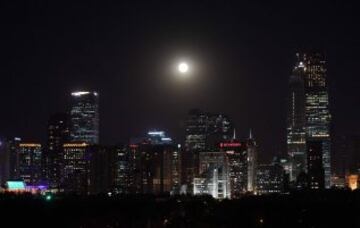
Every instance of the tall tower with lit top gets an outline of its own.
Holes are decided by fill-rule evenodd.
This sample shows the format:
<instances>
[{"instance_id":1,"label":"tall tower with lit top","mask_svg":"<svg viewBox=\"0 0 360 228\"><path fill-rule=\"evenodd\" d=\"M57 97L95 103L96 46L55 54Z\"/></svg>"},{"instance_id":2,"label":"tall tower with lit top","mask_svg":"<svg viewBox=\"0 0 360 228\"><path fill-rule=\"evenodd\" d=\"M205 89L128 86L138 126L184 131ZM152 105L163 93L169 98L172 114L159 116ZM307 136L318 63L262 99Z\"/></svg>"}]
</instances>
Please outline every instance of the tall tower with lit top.
<instances>
[{"instance_id":1,"label":"tall tower with lit top","mask_svg":"<svg viewBox=\"0 0 360 228\"><path fill-rule=\"evenodd\" d=\"M78 91L71 93L72 99L71 110L70 108L71 140L74 141L80 141L85 142L91 144L99 144L99 96L97 92L83 91Z\"/></svg>"}]
</instances>

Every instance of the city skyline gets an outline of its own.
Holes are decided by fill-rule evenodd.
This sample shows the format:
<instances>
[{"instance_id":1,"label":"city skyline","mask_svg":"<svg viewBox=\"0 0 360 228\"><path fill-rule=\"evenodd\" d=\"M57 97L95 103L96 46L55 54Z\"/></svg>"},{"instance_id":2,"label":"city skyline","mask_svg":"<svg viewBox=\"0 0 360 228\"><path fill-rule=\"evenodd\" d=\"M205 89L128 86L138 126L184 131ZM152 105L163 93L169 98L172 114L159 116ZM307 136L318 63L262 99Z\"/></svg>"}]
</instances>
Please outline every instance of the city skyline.
<instances>
[{"instance_id":1,"label":"city skyline","mask_svg":"<svg viewBox=\"0 0 360 228\"><path fill-rule=\"evenodd\" d=\"M270 158L279 152L286 153L286 99L288 78L291 73L296 51L315 47L324 51L327 59L330 85L330 99L335 139L341 135L359 132L360 124L357 117L360 112L354 105L358 102L357 55L359 35L355 27L359 17L350 3L311 3L311 8L305 3L295 6L277 3L260 5L256 3L202 4L151 4L99 5L81 4L59 5L52 3L48 5L34 4L22 6L19 2L4 6L3 11L4 36L1 73L3 80L0 91L1 104L5 109L0 115L1 135L20 136L32 140L45 140L46 120L50 114L67 109L67 102L64 95L77 90L97 90L101 95L101 141L107 144L125 141L133 135L141 135L147 129L165 129L175 140L183 137L183 118L189 109L197 108L211 112L222 112L232 117L235 123L239 137L246 137L251 127L265 156ZM173 75L167 71L172 64L182 57L189 58L198 69L193 81L187 82L174 80Z\"/></svg>"},{"instance_id":2,"label":"city skyline","mask_svg":"<svg viewBox=\"0 0 360 228\"><path fill-rule=\"evenodd\" d=\"M0 22L1 32L0 55L0 222L15 227L277 227L360 227L360 222L357 218L360 205L360 80L359 74L360 56L359 4L354 1L296 1L274 2L240 1L75 1L35 1L17 0L0 2Z\"/></svg>"},{"instance_id":3,"label":"city skyline","mask_svg":"<svg viewBox=\"0 0 360 228\"><path fill-rule=\"evenodd\" d=\"M99 93L94 91L82 90L77 91L72 91L69 93L71 98L67 106L66 110L58 110L68 117L68 126L72 133L69 137L70 137L72 141L84 142L92 144L99 144L99 137L100 133L99 128L99 124L100 120L99 115ZM202 119L201 115L210 117L209 121L214 123L215 128L209 131L215 131L217 125L220 123L224 131L224 135L223 139L230 139L236 130L245 130L240 128L236 128L236 124L232 121L232 117L222 113L221 110L217 110L216 114L196 109L190 109L189 114L193 112ZM297 52L297 60L293 63L295 66L292 74L290 74L290 86L289 88L290 96L294 96L292 91L294 83L298 83L296 77L301 77L301 84L304 84L304 78L305 73L301 73L305 67L304 63L300 61L302 57L301 58ZM117 141L116 143L112 143L111 145L121 144L125 145L131 142L131 138L136 137L150 130L164 130L159 128L154 127L147 129L142 129L141 132L134 135L130 135L129 138ZM290 153L286 151L279 151L271 157L264 156L264 152L260 153L260 158L262 162L268 162L275 156L283 156ZM186 148L188 138L187 137L187 132L185 136L180 138L176 138L177 143L183 143ZM304 106L300 118L304 122L302 127L304 128L302 131L305 131L305 108L305 104L299 104ZM188 131L187 122L185 115L182 119L184 127L180 127L184 133ZM45 144L45 139L40 139L30 140L25 137L25 141L31 141ZM290 98L287 100L289 108L296 105L291 100ZM303 101L296 101L305 103L305 91L300 92L304 96ZM290 116L291 109L284 113ZM206 137L202 139L204 146ZM250 135L253 128L249 127ZM59 113L53 113L49 116L56 115ZM300 121L295 119L290 120L286 121ZM9 138L16 137L21 135L7 137ZM80 127L82 122L85 127ZM241 136L239 137L244 139L247 137ZM205 149L202 146L200 151ZM77 123L78 119L82 121ZM295 180L294 176L291 180ZM329 90L326 87L326 92ZM292 114L294 119L296 117ZM299 134L306 134L304 132ZM216 125L215 123L219 121Z\"/></svg>"}]
</instances>

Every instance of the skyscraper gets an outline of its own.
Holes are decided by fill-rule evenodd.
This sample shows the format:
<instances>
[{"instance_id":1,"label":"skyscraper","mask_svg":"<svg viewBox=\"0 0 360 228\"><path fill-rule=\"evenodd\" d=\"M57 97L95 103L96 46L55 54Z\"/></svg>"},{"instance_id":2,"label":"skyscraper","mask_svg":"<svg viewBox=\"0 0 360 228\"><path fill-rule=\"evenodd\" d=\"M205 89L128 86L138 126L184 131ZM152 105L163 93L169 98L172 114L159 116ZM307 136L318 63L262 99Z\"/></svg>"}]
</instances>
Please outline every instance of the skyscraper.
<instances>
[{"instance_id":1,"label":"skyscraper","mask_svg":"<svg viewBox=\"0 0 360 228\"><path fill-rule=\"evenodd\" d=\"M217 150L219 143L232 138L233 129L233 125L230 119L226 115L220 114L206 113L199 110L194 109L189 111L187 118L185 122L185 144L182 159L183 159L182 164L183 178L182 183L187 186L188 192L192 192L192 182L195 175L199 174L198 166L199 162L199 153L202 151L210 151Z\"/></svg>"},{"instance_id":2,"label":"skyscraper","mask_svg":"<svg viewBox=\"0 0 360 228\"><path fill-rule=\"evenodd\" d=\"M93 194L106 193L111 192L114 190L116 178L117 164L118 157L117 154L118 152L116 147L110 146L91 145L88 149L86 157L88 158L89 162L89 176L88 180L89 188L89 193Z\"/></svg>"},{"instance_id":3,"label":"skyscraper","mask_svg":"<svg viewBox=\"0 0 360 228\"><path fill-rule=\"evenodd\" d=\"M221 114L205 113L199 110L190 110L190 111L186 120L185 139L185 144L186 150L193 151L203 151L211 149L215 149L218 147L218 143L226 140L230 140L233 135L233 125L230 119L225 115Z\"/></svg>"},{"instance_id":4,"label":"skyscraper","mask_svg":"<svg viewBox=\"0 0 360 228\"><path fill-rule=\"evenodd\" d=\"M255 192L256 188L256 184L257 158L257 144L252 135L251 130L249 137L246 141L242 142L235 139L235 130L233 139L225 141L219 144L220 151L225 151L228 159L229 165L229 177L231 193L231 197L234 198L238 197L242 194L249 192Z\"/></svg>"},{"instance_id":5,"label":"skyscraper","mask_svg":"<svg viewBox=\"0 0 360 228\"><path fill-rule=\"evenodd\" d=\"M310 189L323 189L324 187L325 181L324 177L323 158L322 158L324 154L323 151L323 142L319 140L308 140L307 143L307 151L308 173L308 185Z\"/></svg>"},{"instance_id":6,"label":"skyscraper","mask_svg":"<svg viewBox=\"0 0 360 228\"><path fill-rule=\"evenodd\" d=\"M257 184L256 189L257 193L261 195L263 194L282 193L284 190L284 170L282 166L278 164L262 164L258 166L257 173Z\"/></svg>"},{"instance_id":7,"label":"skyscraper","mask_svg":"<svg viewBox=\"0 0 360 228\"><path fill-rule=\"evenodd\" d=\"M306 166L306 154L305 150L307 141L312 141L314 140L322 142L322 159L324 171L325 187L330 188L331 182L330 141L330 125L331 117L329 109L329 102L327 80L325 62L324 56L320 53L316 52L310 53L298 53L297 56L298 59L290 79L289 101L287 135L288 153L292 161L292 165L291 180L295 180L296 176L303 172Z\"/></svg>"},{"instance_id":8,"label":"skyscraper","mask_svg":"<svg viewBox=\"0 0 360 228\"><path fill-rule=\"evenodd\" d=\"M123 146L117 146L114 148L116 152L115 176L115 182L114 191L117 193L133 193L137 191L133 191L134 187L134 179L133 177L134 173L134 169L132 169L134 160L132 156L132 151L130 148Z\"/></svg>"},{"instance_id":9,"label":"skyscraper","mask_svg":"<svg viewBox=\"0 0 360 228\"><path fill-rule=\"evenodd\" d=\"M134 166L134 182L136 191L147 194L178 193L180 189L180 175L181 171L180 166L180 154L179 152L180 148L178 145L174 144L171 138L167 137L163 131L150 131L147 136L137 142L134 142L130 145L132 154L133 152L135 161L131 161Z\"/></svg>"},{"instance_id":10,"label":"skyscraper","mask_svg":"<svg viewBox=\"0 0 360 228\"><path fill-rule=\"evenodd\" d=\"M216 151L212 152L201 152L199 159L199 176L194 179L194 184L193 191L194 195L208 194L213 196L214 198L219 199L230 198L231 196L230 184L229 175L229 159L226 151Z\"/></svg>"},{"instance_id":11,"label":"skyscraper","mask_svg":"<svg viewBox=\"0 0 360 228\"><path fill-rule=\"evenodd\" d=\"M241 142L235 139L234 139L220 143L219 150L225 152L228 160L229 179L230 185L231 198L238 198L243 194L247 192L248 184L248 158L246 142Z\"/></svg>"},{"instance_id":12,"label":"skyscraper","mask_svg":"<svg viewBox=\"0 0 360 228\"><path fill-rule=\"evenodd\" d=\"M68 116L66 113L56 113L50 117L48 122L47 137L47 144L43 154L43 173L44 177L49 183L50 187L55 188L59 187L60 184L61 170L63 166L63 144L69 140L70 136Z\"/></svg>"},{"instance_id":13,"label":"skyscraper","mask_svg":"<svg viewBox=\"0 0 360 228\"><path fill-rule=\"evenodd\" d=\"M305 66L304 88L305 86L305 116L306 136L307 140L320 140L322 143L322 160L324 171L325 183L324 181L325 188L330 188L331 184L331 178L330 141L330 123L331 117L329 109L329 102L327 81L326 74L325 60L323 55L319 53L312 53L310 54L306 54L298 55L300 61L301 59Z\"/></svg>"},{"instance_id":14,"label":"skyscraper","mask_svg":"<svg viewBox=\"0 0 360 228\"><path fill-rule=\"evenodd\" d=\"M23 180L26 184L30 185L34 185L39 184L39 183L41 179L41 157L42 149L41 144L33 143L20 143L19 146L19 151L18 157L19 161L18 164L18 168L19 178Z\"/></svg>"},{"instance_id":15,"label":"skyscraper","mask_svg":"<svg viewBox=\"0 0 360 228\"><path fill-rule=\"evenodd\" d=\"M71 134L71 141L80 141L85 142L91 144L99 144L99 100L97 92L82 91L78 91L71 93L72 99L72 103L70 113L70 118L71 126L70 130Z\"/></svg>"},{"instance_id":16,"label":"skyscraper","mask_svg":"<svg viewBox=\"0 0 360 228\"><path fill-rule=\"evenodd\" d=\"M90 165L90 157L88 156L88 152L89 144L82 142L73 142L71 143L67 143L63 144L63 168L61 174L62 174L61 179L61 189L67 192L73 192L85 194L88 193L89 189Z\"/></svg>"},{"instance_id":17,"label":"skyscraper","mask_svg":"<svg viewBox=\"0 0 360 228\"><path fill-rule=\"evenodd\" d=\"M304 81L305 67L303 62L298 62L294 69L289 81L288 102L287 125L287 150L290 160L291 165L290 172L290 181L295 181L299 174L306 171L306 153L305 120L305 96Z\"/></svg>"},{"instance_id":18,"label":"skyscraper","mask_svg":"<svg viewBox=\"0 0 360 228\"><path fill-rule=\"evenodd\" d=\"M19 177L19 156L21 139L22 138L16 137L8 141L8 148L10 155L10 179L18 179Z\"/></svg>"},{"instance_id":19,"label":"skyscraper","mask_svg":"<svg viewBox=\"0 0 360 228\"><path fill-rule=\"evenodd\" d=\"M255 140L252 135L251 131L248 139L246 143L247 151L247 161L248 165L247 176L247 191L252 192L254 192L256 188L256 181L257 161L257 144Z\"/></svg>"}]
</instances>

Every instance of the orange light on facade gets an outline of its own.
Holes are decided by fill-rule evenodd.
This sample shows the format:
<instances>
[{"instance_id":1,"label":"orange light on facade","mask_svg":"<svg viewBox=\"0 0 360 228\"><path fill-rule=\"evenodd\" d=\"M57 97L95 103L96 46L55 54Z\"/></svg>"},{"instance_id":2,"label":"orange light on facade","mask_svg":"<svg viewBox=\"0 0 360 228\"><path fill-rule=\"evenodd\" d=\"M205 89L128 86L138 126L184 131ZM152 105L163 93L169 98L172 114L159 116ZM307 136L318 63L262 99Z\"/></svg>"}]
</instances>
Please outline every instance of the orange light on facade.
<instances>
[{"instance_id":1,"label":"orange light on facade","mask_svg":"<svg viewBox=\"0 0 360 228\"><path fill-rule=\"evenodd\" d=\"M85 147L89 145L86 143L66 143L62 146L65 147Z\"/></svg>"},{"instance_id":2,"label":"orange light on facade","mask_svg":"<svg viewBox=\"0 0 360 228\"><path fill-rule=\"evenodd\" d=\"M41 144L31 143L22 143L18 145L21 147L41 147Z\"/></svg>"},{"instance_id":3,"label":"orange light on facade","mask_svg":"<svg viewBox=\"0 0 360 228\"><path fill-rule=\"evenodd\" d=\"M358 188L358 180L359 176L357 175L351 175L347 176L347 181L348 187L352 190L354 190Z\"/></svg>"}]
</instances>

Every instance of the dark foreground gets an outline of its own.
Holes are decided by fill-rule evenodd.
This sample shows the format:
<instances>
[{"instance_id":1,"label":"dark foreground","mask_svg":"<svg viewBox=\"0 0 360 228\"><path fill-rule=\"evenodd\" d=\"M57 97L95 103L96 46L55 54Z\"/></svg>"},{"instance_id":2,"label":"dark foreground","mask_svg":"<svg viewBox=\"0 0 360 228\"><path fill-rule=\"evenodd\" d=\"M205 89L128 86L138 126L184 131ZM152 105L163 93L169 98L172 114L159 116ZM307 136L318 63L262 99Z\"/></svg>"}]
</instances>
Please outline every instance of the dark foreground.
<instances>
[{"instance_id":1,"label":"dark foreground","mask_svg":"<svg viewBox=\"0 0 360 228\"><path fill-rule=\"evenodd\" d=\"M286 195L260 196L247 197L237 200L226 200L219 202L208 197L160 197L132 195L128 196L101 196L91 197L69 196L54 196L50 201L41 196L20 195L0 195L0 227L123 227L290 227L360 227L360 192L336 191L326 191L328 192L296 193Z\"/></svg>"}]
</instances>

